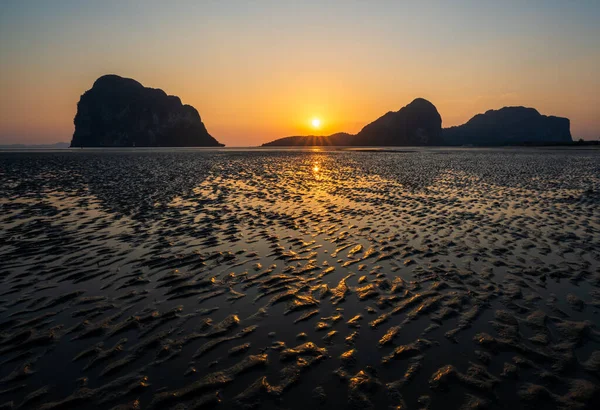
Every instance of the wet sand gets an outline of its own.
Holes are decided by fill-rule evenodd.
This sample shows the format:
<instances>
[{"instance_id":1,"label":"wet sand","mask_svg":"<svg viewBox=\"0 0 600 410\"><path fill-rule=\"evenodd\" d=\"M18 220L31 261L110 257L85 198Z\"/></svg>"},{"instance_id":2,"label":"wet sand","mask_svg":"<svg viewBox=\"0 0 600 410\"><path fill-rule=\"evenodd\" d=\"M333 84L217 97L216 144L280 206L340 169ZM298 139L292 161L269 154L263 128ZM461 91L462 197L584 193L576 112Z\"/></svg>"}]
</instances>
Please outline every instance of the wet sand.
<instances>
[{"instance_id":1,"label":"wet sand","mask_svg":"<svg viewBox=\"0 0 600 410\"><path fill-rule=\"evenodd\" d=\"M0 153L0 408L47 409L80 408L116 409L283 408L393 408L410 409L491 408L582 409L600 406L600 151L485 149L407 150L395 152L282 150L252 151L163 150Z\"/></svg>"}]
</instances>

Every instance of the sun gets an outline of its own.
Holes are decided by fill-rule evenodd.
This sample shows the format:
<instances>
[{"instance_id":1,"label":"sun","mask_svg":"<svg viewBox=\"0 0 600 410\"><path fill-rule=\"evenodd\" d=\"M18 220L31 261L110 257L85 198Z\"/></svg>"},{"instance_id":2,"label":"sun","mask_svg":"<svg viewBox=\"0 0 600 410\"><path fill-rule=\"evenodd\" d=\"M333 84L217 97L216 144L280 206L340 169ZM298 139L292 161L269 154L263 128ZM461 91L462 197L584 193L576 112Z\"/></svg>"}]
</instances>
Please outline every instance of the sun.
<instances>
[{"instance_id":1,"label":"sun","mask_svg":"<svg viewBox=\"0 0 600 410\"><path fill-rule=\"evenodd\" d=\"M318 118L313 118L311 121L312 126L315 128L319 128L321 124L321 120Z\"/></svg>"}]
</instances>

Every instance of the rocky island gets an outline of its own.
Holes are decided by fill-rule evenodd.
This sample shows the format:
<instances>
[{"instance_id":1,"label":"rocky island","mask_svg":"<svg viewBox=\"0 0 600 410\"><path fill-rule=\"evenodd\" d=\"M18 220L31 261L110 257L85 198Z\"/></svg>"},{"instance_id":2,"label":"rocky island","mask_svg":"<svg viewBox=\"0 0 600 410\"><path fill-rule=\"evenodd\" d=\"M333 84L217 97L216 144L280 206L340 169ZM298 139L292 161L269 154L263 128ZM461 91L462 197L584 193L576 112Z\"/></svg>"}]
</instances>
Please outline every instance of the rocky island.
<instances>
[{"instance_id":1,"label":"rocky island","mask_svg":"<svg viewBox=\"0 0 600 410\"><path fill-rule=\"evenodd\" d=\"M418 98L397 112L389 112L366 126L357 134L339 133L328 136L297 136L282 138L262 145L265 146L458 146L463 145L490 146L536 144L559 144L572 142L569 119L543 115L533 108L519 107L507 107L497 110L490 110L483 114L478 114L463 125L442 129L442 119L435 106L425 99Z\"/></svg>"},{"instance_id":2,"label":"rocky island","mask_svg":"<svg viewBox=\"0 0 600 410\"><path fill-rule=\"evenodd\" d=\"M75 129L70 147L215 147L224 146L209 134L196 109L189 105L183 105L179 97L168 95L162 90L145 87L135 80L114 75L105 75L95 81L92 88L82 95L77 105L77 111L74 121Z\"/></svg>"},{"instance_id":3,"label":"rocky island","mask_svg":"<svg viewBox=\"0 0 600 410\"><path fill-rule=\"evenodd\" d=\"M442 131L445 142L449 145L508 145L531 144L564 143L572 142L569 119L559 117L542 115L535 108L517 107L505 107L498 110L490 110L482 114L476 115L463 125L447 128Z\"/></svg>"},{"instance_id":4,"label":"rocky island","mask_svg":"<svg viewBox=\"0 0 600 410\"><path fill-rule=\"evenodd\" d=\"M422 98L417 98L409 104L396 112L389 112L366 126L355 136L353 145L394 146L437 145L442 144L442 119L435 106L430 102Z\"/></svg>"},{"instance_id":5,"label":"rocky island","mask_svg":"<svg viewBox=\"0 0 600 410\"><path fill-rule=\"evenodd\" d=\"M339 133L324 137L308 136L298 136L282 138L262 145L264 146L381 146L404 146L427 145L440 145L442 141L442 119L435 106L430 102L422 98L418 98L396 112L391 111L367 125L357 134Z\"/></svg>"},{"instance_id":6,"label":"rocky island","mask_svg":"<svg viewBox=\"0 0 600 410\"><path fill-rule=\"evenodd\" d=\"M266 143L262 144L262 146L274 146L272 147L281 146L345 146L350 145L350 140L356 136L348 133L341 132L325 136L317 136L313 135L305 136L291 136L282 138Z\"/></svg>"}]
</instances>

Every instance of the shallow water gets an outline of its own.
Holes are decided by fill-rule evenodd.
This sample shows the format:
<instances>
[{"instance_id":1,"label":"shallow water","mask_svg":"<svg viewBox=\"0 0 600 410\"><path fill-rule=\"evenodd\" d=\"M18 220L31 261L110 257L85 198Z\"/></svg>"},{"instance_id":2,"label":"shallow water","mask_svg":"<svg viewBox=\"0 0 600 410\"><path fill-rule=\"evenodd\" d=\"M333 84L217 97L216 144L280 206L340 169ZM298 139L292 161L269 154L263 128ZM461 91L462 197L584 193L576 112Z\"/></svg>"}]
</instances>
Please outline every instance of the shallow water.
<instances>
[{"instance_id":1,"label":"shallow water","mask_svg":"<svg viewBox=\"0 0 600 410\"><path fill-rule=\"evenodd\" d=\"M600 362L600 150L474 149L404 149L396 152L283 150L97 150L0 153L0 408L141 408L300 408L311 407L406 408L593 408L599 404Z\"/></svg>"}]
</instances>

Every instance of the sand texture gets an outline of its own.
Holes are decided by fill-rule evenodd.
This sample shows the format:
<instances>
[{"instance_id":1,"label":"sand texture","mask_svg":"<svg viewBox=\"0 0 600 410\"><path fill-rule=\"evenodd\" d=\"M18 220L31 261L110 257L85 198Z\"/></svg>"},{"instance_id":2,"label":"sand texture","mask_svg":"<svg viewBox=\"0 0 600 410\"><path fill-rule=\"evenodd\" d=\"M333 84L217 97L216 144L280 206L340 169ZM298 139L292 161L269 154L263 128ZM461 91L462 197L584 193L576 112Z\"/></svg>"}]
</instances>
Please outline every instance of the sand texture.
<instances>
[{"instance_id":1,"label":"sand texture","mask_svg":"<svg viewBox=\"0 0 600 410\"><path fill-rule=\"evenodd\" d=\"M387 409L590 409L600 405L600 150L407 149L397 152L349 151L252 151L218 150L100 151L0 153L0 409L245 409Z\"/></svg>"}]
</instances>

